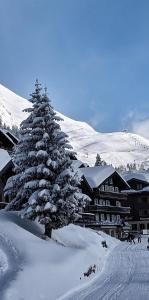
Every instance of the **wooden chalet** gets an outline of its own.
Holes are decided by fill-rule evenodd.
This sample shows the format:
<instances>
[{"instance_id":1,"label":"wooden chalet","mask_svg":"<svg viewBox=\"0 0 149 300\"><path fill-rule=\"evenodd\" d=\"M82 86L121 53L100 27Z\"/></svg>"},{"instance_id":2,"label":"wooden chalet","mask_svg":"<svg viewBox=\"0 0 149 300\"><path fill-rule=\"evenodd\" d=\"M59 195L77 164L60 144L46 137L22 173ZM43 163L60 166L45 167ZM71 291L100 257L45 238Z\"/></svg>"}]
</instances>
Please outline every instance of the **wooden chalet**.
<instances>
[{"instance_id":1,"label":"wooden chalet","mask_svg":"<svg viewBox=\"0 0 149 300\"><path fill-rule=\"evenodd\" d=\"M4 195L3 191L8 178L13 175L13 164L11 158L6 150L2 149L0 149L0 209L4 207L5 205Z\"/></svg>"},{"instance_id":2,"label":"wooden chalet","mask_svg":"<svg viewBox=\"0 0 149 300\"><path fill-rule=\"evenodd\" d=\"M140 172L133 173L135 172L129 172L123 175L129 184L131 188L131 190L127 193L128 197L128 201L131 208L129 219L129 223L131 226L132 231L142 232L144 229L149 230L149 174L149 173L148 171Z\"/></svg>"},{"instance_id":3,"label":"wooden chalet","mask_svg":"<svg viewBox=\"0 0 149 300\"><path fill-rule=\"evenodd\" d=\"M120 174L111 166L99 166L95 167L81 168L79 171L80 175L82 178L81 187L83 192L88 195L91 199L90 203L85 209L85 213L90 214L88 219L86 215L86 219L85 223L82 218L84 225L95 229L99 229L104 231L112 236L120 238L125 232L129 230L129 227L126 221L130 214L130 208L127 201L127 194L121 191L129 190L130 188L128 184ZM94 214L94 219L92 218Z\"/></svg>"}]
</instances>

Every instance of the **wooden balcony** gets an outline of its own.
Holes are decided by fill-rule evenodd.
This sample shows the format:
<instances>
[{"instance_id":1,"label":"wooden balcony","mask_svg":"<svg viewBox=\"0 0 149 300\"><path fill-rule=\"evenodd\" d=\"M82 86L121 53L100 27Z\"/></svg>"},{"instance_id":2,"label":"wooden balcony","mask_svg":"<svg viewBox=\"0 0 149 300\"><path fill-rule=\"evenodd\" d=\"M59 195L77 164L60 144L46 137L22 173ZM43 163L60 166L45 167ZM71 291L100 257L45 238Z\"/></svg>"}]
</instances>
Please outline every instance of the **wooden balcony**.
<instances>
[{"instance_id":1,"label":"wooden balcony","mask_svg":"<svg viewBox=\"0 0 149 300\"><path fill-rule=\"evenodd\" d=\"M125 227L123 226L121 221L100 221L82 220L84 219L80 220L80 218L76 223L79 225L84 225L89 227L90 226L101 226L99 227L104 226L118 226Z\"/></svg>"},{"instance_id":2,"label":"wooden balcony","mask_svg":"<svg viewBox=\"0 0 149 300\"><path fill-rule=\"evenodd\" d=\"M125 214L130 214L130 207L118 206L113 206L109 205L105 206L101 205L90 205L86 207L85 210L87 212L94 212L94 213L98 212L103 213L110 213Z\"/></svg>"},{"instance_id":3,"label":"wooden balcony","mask_svg":"<svg viewBox=\"0 0 149 300\"><path fill-rule=\"evenodd\" d=\"M100 191L96 192L97 197L99 197L103 199L108 199L123 200L127 200L127 195L125 193L117 192L107 192Z\"/></svg>"}]
</instances>

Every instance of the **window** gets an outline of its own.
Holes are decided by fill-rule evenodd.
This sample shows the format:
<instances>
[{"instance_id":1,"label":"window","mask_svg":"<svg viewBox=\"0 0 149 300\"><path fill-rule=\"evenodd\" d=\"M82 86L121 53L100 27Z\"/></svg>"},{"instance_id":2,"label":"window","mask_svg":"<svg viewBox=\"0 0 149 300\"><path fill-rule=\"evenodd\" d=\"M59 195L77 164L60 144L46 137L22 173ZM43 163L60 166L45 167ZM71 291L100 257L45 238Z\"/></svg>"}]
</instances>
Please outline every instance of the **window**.
<instances>
[{"instance_id":1,"label":"window","mask_svg":"<svg viewBox=\"0 0 149 300\"><path fill-rule=\"evenodd\" d=\"M115 219L115 215L112 215L112 220L114 223Z\"/></svg>"},{"instance_id":2,"label":"window","mask_svg":"<svg viewBox=\"0 0 149 300\"><path fill-rule=\"evenodd\" d=\"M94 201L95 205L98 205L99 202L98 199L95 199Z\"/></svg>"},{"instance_id":3,"label":"window","mask_svg":"<svg viewBox=\"0 0 149 300\"><path fill-rule=\"evenodd\" d=\"M119 192L119 191L118 187L115 187L115 192Z\"/></svg>"},{"instance_id":4,"label":"window","mask_svg":"<svg viewBox=\"0 0 149 300\"><path fill-rule=\"evenodd\" d=\"M102 222L103 220L104 222L105 218L104 214L101 214L100 216Z\"/></svg>"},{"instance_id":5,"label":"window","mask_svg":"<svg viewBox=\"0 0 149 300\"><path fill-rule=\"evenodd\" d=\"M112 177L110 180L109 178L109 184L112 185L113 183Z\"/></svg>"},{"instance_id":6,"label":"window","mask_svg":"<svg viewBox=\"0 0 149 300\"><path fill-rule=\"evenodd\" d=\"M105 185L105 191L107 192L109 187L107 186L109 185Z\"/></svg>"},{"instance_id":7,"label":"window","mask_svg":"<svg viewBox=\"0 0 149 300\"><path fill-rule=\"evenodd\" d=\"M107 221L110 221L110 214L107 214Z\"/></svg>"},{"instance_id":8,"label":"window","mask_svg":"<svg viewBox=\"0 0 149 300\"><path fill-rule=\"evenodd\" d=\"M137 190L143 189L142 188L142 184L137 184Z\"/></svg>"},{"instance_id":9,"label":"window","mask_svg":"<svg viewBox=\"0 0 149 300\"><path fill-rule=\"evenodd\" d=\"M121 205L120 201L116 201L116 206L118 207L122 206Z\"/></svg>"},{"instance_id":10,"label":"window","mask_svg":"<svg viewBox=\"0 0 149 300\"><path fill-rule=\"evenodd\" d=\"M99 214L97 212L96 217L96 222L99 222Z\"/></svg>"},{"instance_id":11,"label":"window","mask_svg":"<svg viewBox=\"0 0 149 300\"><path fill-rule=\"evenodd\" d=\"M102 205L105 206L106 205L106 201L104 200L102 200Z\"/></svg>"},{"instance_id":12,"label":"window","mask_svg":"<svg viewBox=\"0 0 149 300\"><path fill-rule=\"evenodd\" d=\"M101 200L100 198L99 203L101 206L105 206L106 205L106 201L102 199Z\"/></svg>"},{"instance_id":13,"label":"window","mask_svg":"<svg viewBox=\"0 0 149 300\"><path fill-rule=\"evenodd\" d=\"M117 215L116 218L118 222L120 219L120 215Z\"/></svg>"},{"instance_id":14,"label":"window","mask_svg":"<svg viewBox=\"0 0 149 300\"><path fill-rule=\"evenodd\" d=\"M113 186L109 186L109 191L112 192L114 191L114 187Z\"/></svg>"},{"instance_id":15,"label":"window","mask_svg":"<svg viewBox=\"0 0 149 300\"><path fill-rule=\"evenodd\" d=\"M104 185L101 185L100 190L100 191L104 191Z\"/></svg>"},{"instance_id":16,"label":"window","mask_svg":"<svg viewBox=\"0 0 149 300\"><path fill-rule=\"evenodd\" d=\"M108 200L106 200L106 206L110 206L110 201Z\"/></svg>"}]
</instances>

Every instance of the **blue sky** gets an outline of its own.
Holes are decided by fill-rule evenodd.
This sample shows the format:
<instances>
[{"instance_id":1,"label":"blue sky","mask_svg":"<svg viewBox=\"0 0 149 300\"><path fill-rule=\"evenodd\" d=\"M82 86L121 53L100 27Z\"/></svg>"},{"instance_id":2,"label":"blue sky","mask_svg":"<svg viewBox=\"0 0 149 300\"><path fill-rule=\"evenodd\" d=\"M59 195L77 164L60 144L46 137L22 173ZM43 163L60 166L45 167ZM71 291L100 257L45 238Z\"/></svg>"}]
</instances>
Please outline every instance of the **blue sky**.
<instances>
[{"instance_id":1,"label":"blue sky","mask_svg":"<svg viewBox=\"0 0 149 300\"><path fill-rule=\"evenodd\" d=\"M17 93L27 98L32 91L34 82L37 76L42 83L47 85L55 109L75 119L86 121L99 131L117 131L126 128L132 128L140 122L147 122L149 113L149 0L39 0L0 0L0 82Z\"/></svg>"}]
</instances>

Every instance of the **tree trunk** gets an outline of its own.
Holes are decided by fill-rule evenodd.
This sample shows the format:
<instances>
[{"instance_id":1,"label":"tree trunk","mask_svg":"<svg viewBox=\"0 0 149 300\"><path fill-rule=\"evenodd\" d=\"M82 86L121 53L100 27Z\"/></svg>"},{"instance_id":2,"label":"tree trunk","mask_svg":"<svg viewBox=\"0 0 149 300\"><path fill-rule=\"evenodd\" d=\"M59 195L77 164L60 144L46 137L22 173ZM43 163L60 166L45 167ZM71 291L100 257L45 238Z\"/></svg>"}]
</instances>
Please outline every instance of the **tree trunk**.
<instances>
[{"instance_id":1,"label":"tree trunk","mask_svg":"<svg viewBox=\"0 0 149 300\"><path fill-rule=\"evenodd\" d=\"M48 225L50 224L45 224L45 235L49 237L50 239L52 235L52 230L51 226Z\"/></svg>"}]
</instances>

